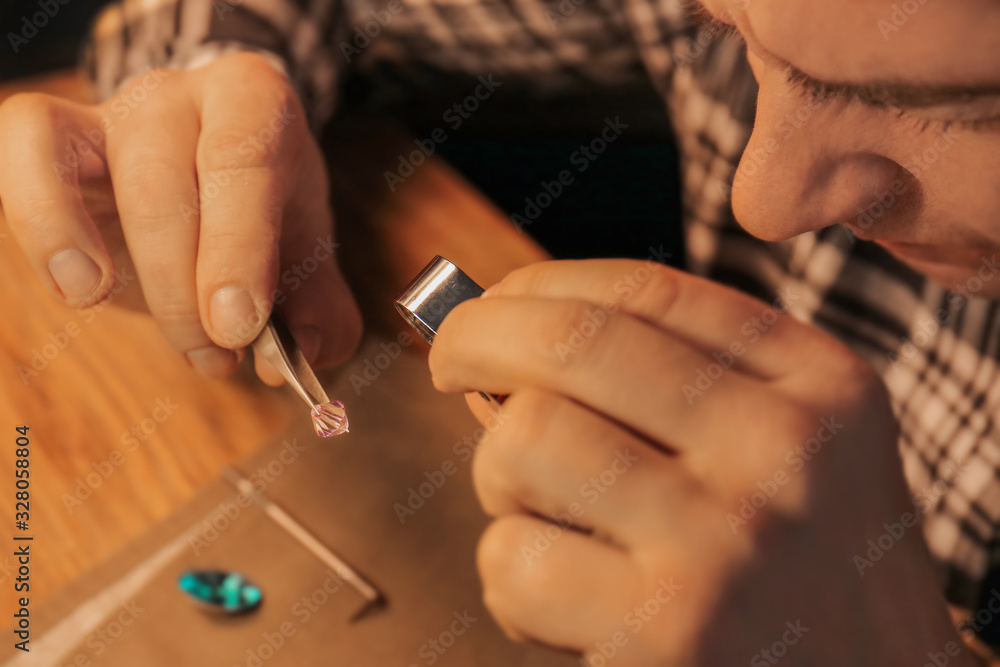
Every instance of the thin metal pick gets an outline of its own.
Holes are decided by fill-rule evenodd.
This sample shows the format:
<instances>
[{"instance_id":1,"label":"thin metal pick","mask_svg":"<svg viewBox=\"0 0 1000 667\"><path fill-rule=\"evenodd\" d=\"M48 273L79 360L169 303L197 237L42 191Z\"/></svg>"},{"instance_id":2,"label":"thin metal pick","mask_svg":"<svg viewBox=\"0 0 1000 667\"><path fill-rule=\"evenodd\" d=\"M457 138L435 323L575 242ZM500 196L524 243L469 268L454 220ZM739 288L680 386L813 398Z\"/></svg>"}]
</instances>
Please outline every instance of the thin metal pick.
<instances>
[{"instance_id":1,"label":"thin metal pick","mask_svg":"<svg viewBox=\"0 0 1000 667\"><path fill-rule=\"evenodd\" d=\"M328 566L342 579L362 595L367 601L364 607L353 616L357 619L373 606L382 606L386 599L365 579L276 503L257 491L250 480L233 468L226 465L222 470L223 476L240 492L249 497L263 509L266 515L287 532L303 546Z\"/></svg>"},{"instance_id":2,"label":"thin metal pick","mask_svg":"<svg viewBox=\"0 0 1000 667\"><path fill-rule=\"evenodd\" d=\"M264 328L252 344L255 354L259 354L275 368L312 409L330 402L328 397L287 327L276 315L271 314Z\"/></svg>"}]
</instances>

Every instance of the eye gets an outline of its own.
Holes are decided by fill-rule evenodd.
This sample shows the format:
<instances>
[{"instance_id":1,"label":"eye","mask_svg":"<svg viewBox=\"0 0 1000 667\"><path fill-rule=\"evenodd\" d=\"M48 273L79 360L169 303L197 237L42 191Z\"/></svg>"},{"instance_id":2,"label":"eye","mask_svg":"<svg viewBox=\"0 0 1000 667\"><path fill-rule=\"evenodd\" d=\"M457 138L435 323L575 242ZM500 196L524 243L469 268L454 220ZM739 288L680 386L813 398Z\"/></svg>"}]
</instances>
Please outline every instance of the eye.
<instances>
[{"instance_id":1,"label":"eye","mask_svg":"<svg viewBox=\"0 0 1000 667\"><path fill-rule=\"evenodd\" d=\"M916 113L902 109L895 109L897 118L909 120L917 127L918 132L924 132L932 128L942 133L947 131L953 127L968 131L995 131L1000 130L1000 117L976 119L942 119L922 117Z\"/></svg>"},{"instance_id":2,"label":"eye","mask_svg":"<svg viewBox=\"0 0 1000 667\"><path fill-rule=\"evenodd\" d=\"M716 38L731 38L742 42L743 39L736 25L722 21L709 12L707 8L696 0L692 0L687 7L693 24L697 25L700 31L704 30Z\"/></svg>"},{"instance_id":3,"label":"eye","mask_svg":"<svg viewBox=\"0 0 1000 667\"><path fill-rule=\"evenodd\" d=\"M848 100L857 99L857 95L850 91L847 87L824 83L815 80L794 67L787 66L787 82L819 102L825 102L835 98L840 97Z\"/></svg>"},{"instance_id":4,"label":"eye","mask_svg":"<svg viewBox=\"0 0 1000 667\"><path fill-rule=\"evenodd\" d=\"M950 118L943 114L932 116L915 111L894 106L882 101L878 95L856 86L833 84L816 81L793 66L786 66L788 83L795 87L818 103L825 103L838 98L848 102L856 101L870 108L895 111L896 117L911 122L921 133L932 127L942 132L954 127L970 131L979 131L1000 130L1000 116L993 115L981 118Z\"/></svg>"}]
</instances>

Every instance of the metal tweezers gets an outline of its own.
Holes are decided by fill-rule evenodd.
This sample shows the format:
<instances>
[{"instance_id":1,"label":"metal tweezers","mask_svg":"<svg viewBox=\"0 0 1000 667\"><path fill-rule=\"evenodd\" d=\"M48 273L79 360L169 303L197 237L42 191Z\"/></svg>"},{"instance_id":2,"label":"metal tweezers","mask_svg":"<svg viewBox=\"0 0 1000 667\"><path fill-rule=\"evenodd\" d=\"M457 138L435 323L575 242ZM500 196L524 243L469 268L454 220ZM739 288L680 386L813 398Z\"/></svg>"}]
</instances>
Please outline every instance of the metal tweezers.
<instances>
[{"instance_id":1,"label":"metal tweezers","mask_svg":"<svg viewBox=\"0 0 1000 667\"><path fill-rule=\"evenodd\" d=\"M280 373L310 407L315 426L318 411L331 404L329 399L287 327L276 315L272 314L261 332L252 344L255 354L260 355ZM254 491L248 481L230 468L223 473L238 489L246 493L263 506L268 514L305 546L333 569L350 585L363 595L370 605L380 605L385 601L375 588L303 527L296 522L279 507ZM367 610L367 605L358 615ZM332 405L343 407L340 403ZM343 425L346 430L346 418Z\"/></svg>"},{"instance_id":2,"label":"metal tweezers","mask_svg":"<svg viewBox=\"0 0 1000 667\"><path fill-rule=\"evenodd\" d=\"M309 365L286 325L273 313L264 328L252 344L255 353L261 356L275 368L313 410L331 401Z\"/></svg>"}]
</instances>

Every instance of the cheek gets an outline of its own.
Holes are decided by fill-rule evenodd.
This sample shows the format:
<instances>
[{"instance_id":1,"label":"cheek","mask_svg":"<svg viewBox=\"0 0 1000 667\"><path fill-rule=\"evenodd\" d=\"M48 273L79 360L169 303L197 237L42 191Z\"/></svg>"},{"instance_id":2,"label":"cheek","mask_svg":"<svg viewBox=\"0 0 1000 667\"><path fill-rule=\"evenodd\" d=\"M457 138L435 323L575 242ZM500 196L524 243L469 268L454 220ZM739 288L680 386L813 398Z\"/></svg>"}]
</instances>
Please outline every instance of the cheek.
<instances>
[{"instance_id":1,"label":"cheek","mask_svg":"<svg viewBox=\"0 0 1000 667\"><path fill-rule=\"evenodd\" d=\"M946 130L930 130L908 146L906 157L901 157L900 162L921 184L926 200L923 215L928 225L948 228L956 234L956 242L977 245L1000 242L1000 132L973 132L969 130L950 128Z\"/></svg>"}]
</instances>

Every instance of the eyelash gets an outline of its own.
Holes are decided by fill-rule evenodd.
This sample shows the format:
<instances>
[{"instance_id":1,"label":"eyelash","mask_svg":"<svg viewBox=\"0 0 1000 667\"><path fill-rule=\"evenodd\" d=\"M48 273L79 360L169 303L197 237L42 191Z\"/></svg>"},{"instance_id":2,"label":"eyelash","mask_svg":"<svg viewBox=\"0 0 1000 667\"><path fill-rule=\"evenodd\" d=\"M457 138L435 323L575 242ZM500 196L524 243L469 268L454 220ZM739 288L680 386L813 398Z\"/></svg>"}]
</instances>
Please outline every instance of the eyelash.
<instances>
[{"instance_id":1,"label":"eyelash","mask_svg":"<svg viewBox=\"0 0 1000 667\"><path fill-rule=\"evenodd\" d=\"M943 133L953 126L972 131L996 127L1000 129L1000 117L969 120L936 120L922 118L906 110L887 106L878 102L864 99L849 88L815 82L802 72L789 68L787 72L787 80L789 84L798 88L820 103L824 103L836 98L852 101L858 101L873 108L894 109L897 118L910 120L917 126L918 132L924 132L933 126Z\"/></svg>"},{"instance_id":2,"label":"eyelash","mask_svg":"<svg viewBox=\"0 0 1000 667\"><path fill-rule=\"evenodd\" d=\"M874 108L892 108L872 100L866 100L847 87L840 87L816 82L800 71L792 68L787 68L787 82L808 94L815 100L824 103L836 98L859 102ZM1000 129L1000 116L990 118L970 120L934 120L921 118L903 109L895 108L897 118L911 120L921 134L933 126L943 132L954 126L965 130L974 131L985 129ZM701 29L708 30L713 36L725 39L735 39L742 43L746 42L735 25L723 22L713 16L699 2L693 2L690 9L696 24L700 24Z\"/></svg>"}]
</instances>

